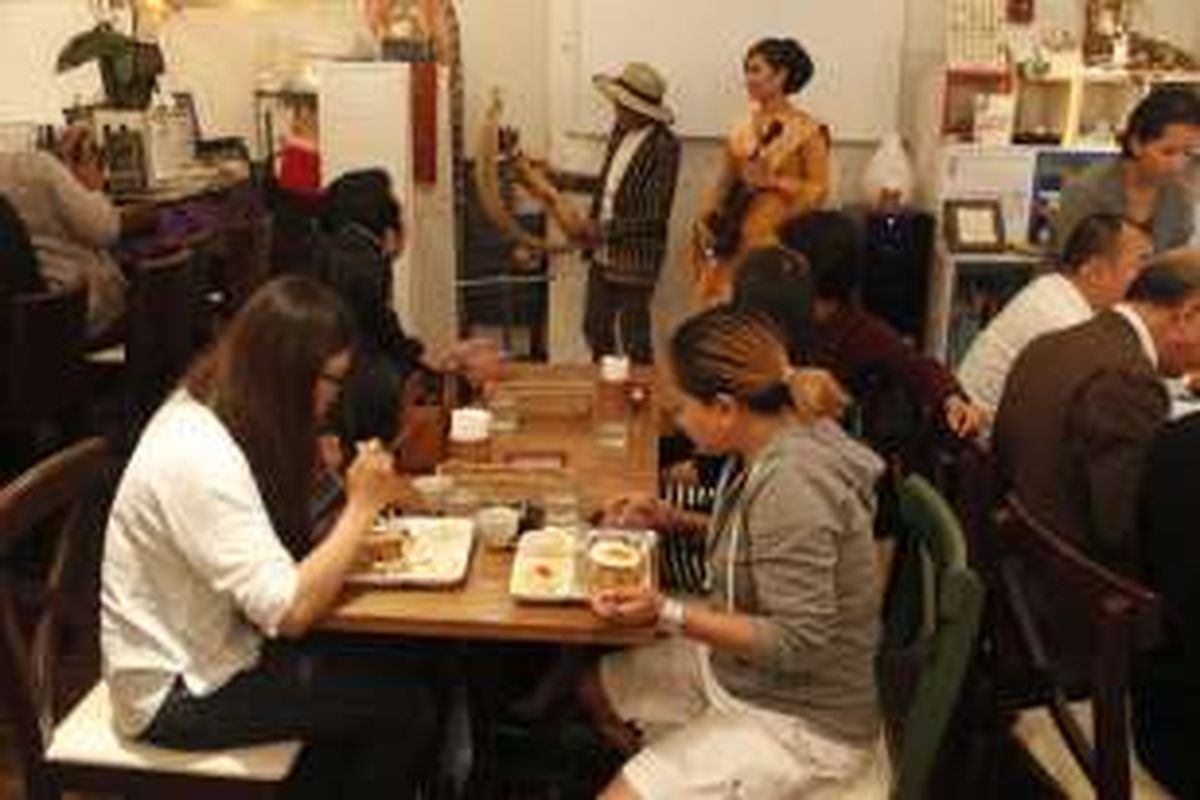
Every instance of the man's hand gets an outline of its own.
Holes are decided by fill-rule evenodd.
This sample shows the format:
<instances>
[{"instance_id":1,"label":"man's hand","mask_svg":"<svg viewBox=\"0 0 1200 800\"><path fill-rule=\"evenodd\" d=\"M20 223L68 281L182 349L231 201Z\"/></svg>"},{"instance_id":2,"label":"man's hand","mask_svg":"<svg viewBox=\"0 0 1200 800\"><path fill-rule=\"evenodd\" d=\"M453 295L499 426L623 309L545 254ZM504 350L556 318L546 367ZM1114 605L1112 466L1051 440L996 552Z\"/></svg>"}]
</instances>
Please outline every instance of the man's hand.
<instances>
[{"instance_id":1,"label":"man's hand","mask_svg":"<svg viewBox=\"0 0 1200 800\"><path fill-rule=\"evenodd\" d=\"M988 414L985 410L971 403L965 398L960 395L952 395L946 399L944 406L944 418L948 429L958 437L964 439L974 438L984 429L987 423Z\"/></svg>"}]
</instances>

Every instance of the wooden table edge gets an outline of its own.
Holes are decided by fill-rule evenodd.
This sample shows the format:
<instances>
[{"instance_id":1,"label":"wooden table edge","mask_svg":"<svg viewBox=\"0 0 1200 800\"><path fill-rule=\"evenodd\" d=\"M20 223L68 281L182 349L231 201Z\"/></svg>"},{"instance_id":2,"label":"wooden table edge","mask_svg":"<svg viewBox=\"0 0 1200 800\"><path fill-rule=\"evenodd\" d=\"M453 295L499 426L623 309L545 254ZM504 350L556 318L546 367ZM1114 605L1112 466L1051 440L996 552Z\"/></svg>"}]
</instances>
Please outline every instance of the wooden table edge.
<instances>
[{"instance_id":1,"label":"wooden table edge","mask_svg":"<svg viewBox=\"0 0 1200 800\"><path fill-rule=\"evenodd\" d=\"M549 626L509 625L500 626L487 620L449 622L444 621L403 619L384 615L374 616L357 615L350 617L330 616L319 625L320 631L331 632L469 641L518 642L555 644L628 646L653 643L659 635L651 628L598 628L591 630L567 629Z\"/></svg>"}]
</instances>

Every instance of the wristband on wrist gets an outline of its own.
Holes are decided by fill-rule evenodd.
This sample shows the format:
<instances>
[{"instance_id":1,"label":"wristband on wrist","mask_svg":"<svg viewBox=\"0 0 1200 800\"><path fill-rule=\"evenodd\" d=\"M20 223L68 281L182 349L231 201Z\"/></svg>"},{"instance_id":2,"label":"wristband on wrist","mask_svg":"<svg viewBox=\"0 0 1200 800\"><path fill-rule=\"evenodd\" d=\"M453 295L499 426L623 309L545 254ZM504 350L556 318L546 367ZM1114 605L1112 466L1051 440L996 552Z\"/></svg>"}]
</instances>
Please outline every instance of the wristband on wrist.
<instances>
[{"instance_id":1,"label":"wristband on wrist","mask_svg":"<svg viewBox=\"0 0 1200 800\"><path fill-rule=\"evenodd\" d=\"M686 606L682 601L674 598L664 598L661 604L656 625L658 630L669 635L678 635L683 633L686 620Z\"/></svg>"}]
</instances>

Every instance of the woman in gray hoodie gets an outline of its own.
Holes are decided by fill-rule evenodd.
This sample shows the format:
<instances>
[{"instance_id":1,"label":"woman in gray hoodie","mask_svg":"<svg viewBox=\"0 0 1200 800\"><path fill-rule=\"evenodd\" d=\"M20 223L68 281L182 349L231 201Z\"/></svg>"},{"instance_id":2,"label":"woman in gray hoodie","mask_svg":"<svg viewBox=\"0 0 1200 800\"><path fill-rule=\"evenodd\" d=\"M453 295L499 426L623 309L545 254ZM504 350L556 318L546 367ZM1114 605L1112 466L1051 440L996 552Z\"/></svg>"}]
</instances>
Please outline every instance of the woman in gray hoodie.
<instances>
[{"instance_id":1,"label":"woman in gray hoodie","mask_svg":"<svg viewBox=\"0 0 1200 800\"><path fill-rule=\"evenodd\" d=\"M580 688L586 703L603 732L633 755L602 798L710 797L715 798L886 797L887 777L873 669L878 615L872 532L874 485L883 467L879 459L829 420L811 420L803 411L805 394L775 329L761 318L719 307L686 321L672 338L670 358L681 399L676 421L701 451L729 455L713 517L704 520L647 498L625 498L609 510L626 523L647 525L670 535L707 535L711 584L705 600L680 601L649 590L614 590L593 597L594 612L618 625L657 625L670 638L606 657Z\"/></svg>"}]
</instances>

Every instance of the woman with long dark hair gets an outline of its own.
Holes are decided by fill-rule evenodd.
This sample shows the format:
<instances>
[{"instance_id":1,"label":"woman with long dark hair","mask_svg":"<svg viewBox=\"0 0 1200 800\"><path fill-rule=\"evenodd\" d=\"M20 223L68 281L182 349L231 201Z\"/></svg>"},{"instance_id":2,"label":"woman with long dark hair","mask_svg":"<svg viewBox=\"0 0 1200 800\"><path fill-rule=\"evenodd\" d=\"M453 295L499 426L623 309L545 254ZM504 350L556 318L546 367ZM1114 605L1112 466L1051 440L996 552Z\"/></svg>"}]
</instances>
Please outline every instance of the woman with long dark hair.
<instances>
[{"instance_id":1,"label":"woman with long dark hair","mask_svg":"<svg viewBox=\"0 0 1200 800\"><path fill-rule=\"evenodd\" d=\"M315 473L319 421L330 409L351 366L352 334L347 314L335 295L311 280L294 277L274 280L254 295L229 325L212 352L197 364L147 426L123 475L109 520L103 560L101 633L104 677L110 691L118 730L124 735L166 747L203 750L298 738L311 744L300 774L332 752L354 754L348 775L338 778L348 797L384 797L403 787L432 725L432 708L414 665L402 654L354 653L304 637L334 602L377 514L403 492L387 455L377 442L363 443L346 474L347 506L319 544L309 539L308 500Z\"/></svg>"},{"instance_id":2,"label":"woman with long dark hair","mask_svg":"<svg viewBox=\"0 0 1200 800\"><path fill-rule=\"evenodd\" d=\"M777 228L787 218L818 208L829 194L831 138L827 127L793 104L790 98L806 87L816 71L810 55L800 44L791 38L767 38L755 43L746 54L743 65L746 90L752 105L750 118L736 126L729 137L720 178L695 226L698 294L704 304L727 300L734 274L742 257L752 249L774 243Z\"/></svg>"},{"instance_id":3,"label":"woman with long dark hair","mask_svg":"<svg viewBox=\"0 0 1200 800\"><path fill-rule=\"evenodd\" d=\"M399 433L401 399L410 378L458 374L475 387L495 378L499 367L498 351L489 341L468 339L454 344L444 356L431 358L422 342L406 333L393 305L393 262L402 254L406 243L403 211L388 173L380 168L347 172L327 186L321 202L318 271L324 281L336 291L346 305L359 335L359 352L342 399L329 423L346 445L363 438L378 438L391 443Z\"/></svg>"},{"instance_id":4,"label":"woman with long dark hair","mask_svg":"<svg viewBox=\"0 0 1200 800\"><path fill-rule=\"evenodd\" d=\"M603 798L733 797L790 798L824 792L831 796L884 797L887 791L874 673L878 610L871 532L875 483L883 468L880 460L829 420L806 421L798 411L806 402L774 325L759 317L719 307L685 321L671 341L670 362L680 393L677 422L702 452L729 455L712 518L703 519L646 497L620 500L609 510L617 522L650 526L669 535L706 535L712 584L704 600L667 599L650 587L602 592L592 600L597 614L621 626L656 626L671 639L607 656L584 681L580 691L600 730L632 757Z\"/></svg>"}]
</instances>

